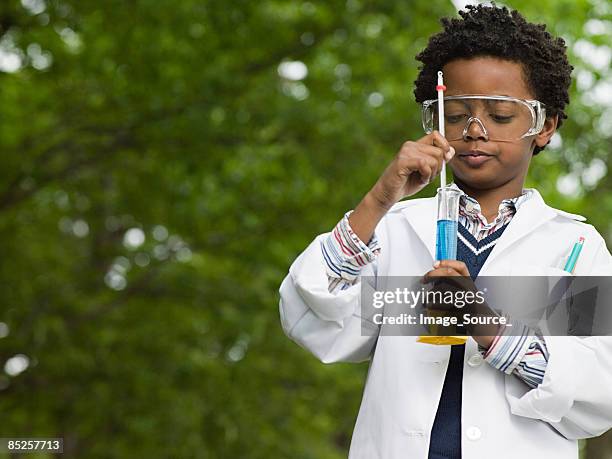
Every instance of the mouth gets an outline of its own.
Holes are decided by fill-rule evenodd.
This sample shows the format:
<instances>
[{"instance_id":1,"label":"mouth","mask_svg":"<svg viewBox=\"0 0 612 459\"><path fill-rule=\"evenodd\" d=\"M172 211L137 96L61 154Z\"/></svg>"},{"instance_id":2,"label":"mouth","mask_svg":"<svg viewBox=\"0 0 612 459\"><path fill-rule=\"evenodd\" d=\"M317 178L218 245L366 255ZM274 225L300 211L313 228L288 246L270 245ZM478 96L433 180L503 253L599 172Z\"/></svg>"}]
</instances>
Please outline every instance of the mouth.
<instances>
[{"instance_id":1,"label":"mouth","mask_svg":"<svg viewBox=\"0 0 612 459\"><path fill-rule=\"evenodd\" d=\"M477 167L486 162L495 155L483 151L477 150L471 150L466 152L460 153L458 155L459 158L470 166Z\"/></svg>"},{"instance_id":2,"label":"mouth","mask_svg":"<svg viewBox=\"0 0 612 459\"><path fill-rule=\"evenodd\" d=\"M493 154L489 153L479 150L471 150L466 152L461 153L460 152L458 156L462 157L463 156L471 156L475 157L482 156L494 156Z\"/></svg>"}]
</instances>

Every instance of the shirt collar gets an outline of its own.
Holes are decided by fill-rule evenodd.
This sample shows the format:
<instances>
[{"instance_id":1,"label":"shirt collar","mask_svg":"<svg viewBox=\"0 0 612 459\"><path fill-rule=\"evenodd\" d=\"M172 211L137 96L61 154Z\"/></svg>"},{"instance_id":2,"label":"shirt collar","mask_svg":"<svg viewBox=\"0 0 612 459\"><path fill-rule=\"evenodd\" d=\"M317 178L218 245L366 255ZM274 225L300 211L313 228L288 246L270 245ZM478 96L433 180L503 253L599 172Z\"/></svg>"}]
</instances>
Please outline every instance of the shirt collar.
<instances>
[{"instance_id":1,"label":"shirt collar","mask_svg":"<svg viewBox=\"0 0 612 459\"><path fill-rule=\"evenodd\" d=\"M468 195L455 184L457 183L453 182L448 187L459 191L461 195L460 198L460 208L466 213L472 215L477 215L481 213L481 209L480 205L476 199ZM533 189L528 188L522 190L522 194L517 197L505 199L501 201L498 210L501 212L507 209L509 210L518 211L519 207L533 195Z\"/></svg>"}]
</instances>

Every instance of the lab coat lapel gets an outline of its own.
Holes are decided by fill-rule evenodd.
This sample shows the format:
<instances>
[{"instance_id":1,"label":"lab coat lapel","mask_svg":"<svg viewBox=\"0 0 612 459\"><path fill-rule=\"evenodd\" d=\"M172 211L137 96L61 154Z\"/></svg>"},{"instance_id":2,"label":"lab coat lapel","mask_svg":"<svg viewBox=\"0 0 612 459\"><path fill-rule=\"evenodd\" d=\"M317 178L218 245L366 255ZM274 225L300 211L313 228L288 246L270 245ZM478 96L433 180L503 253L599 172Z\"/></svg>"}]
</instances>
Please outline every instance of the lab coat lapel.
<instances>
[{"instance_id":1,"label":"lab coat lapel","mask_svg":"<svg viewBox=\"0 0 612 459\"><path fill-rule=\"evenodd\" d=\"M481 269L481 273L497 258L505 251L514 245L518 241L535 230L542 225L552 219L557 215L555 211L545 203L543 199L537 190L532 189L533 195L521 205L494 247Z\"/></svg>"},{"instance_id":2,"label":"lab coat lapel","mask_svg":"<svg viewBox=\"0 0 612 459\"><path fill-rule=\"evenodd\" d=\"M430 254L432 263L435 259L436 232L437 230L437 198L433 197L419 200L419 202L409 206L401 211L421 241L425 246Z\"/></svg>"}]
</instances>

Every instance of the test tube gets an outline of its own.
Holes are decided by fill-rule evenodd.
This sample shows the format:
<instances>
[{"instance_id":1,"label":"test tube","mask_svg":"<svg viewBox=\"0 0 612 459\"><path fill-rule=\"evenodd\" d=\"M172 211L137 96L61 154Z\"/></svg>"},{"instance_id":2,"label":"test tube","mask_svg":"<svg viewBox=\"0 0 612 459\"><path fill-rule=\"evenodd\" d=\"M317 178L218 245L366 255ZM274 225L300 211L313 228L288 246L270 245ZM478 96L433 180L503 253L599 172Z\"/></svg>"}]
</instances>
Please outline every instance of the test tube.
<instances>
[{"instance_id":1,"label":"test tube","mask_svg":"<svg viewBox=\"0 0 612 459\"><path fill-rule=\"evenodd\" d=\"M445 187L437 189L437 201L438 207L437 226L436 249L436 260L456 260L457 256L457 238L460 191L452 188Z\"/></svg>"}]
</instances>

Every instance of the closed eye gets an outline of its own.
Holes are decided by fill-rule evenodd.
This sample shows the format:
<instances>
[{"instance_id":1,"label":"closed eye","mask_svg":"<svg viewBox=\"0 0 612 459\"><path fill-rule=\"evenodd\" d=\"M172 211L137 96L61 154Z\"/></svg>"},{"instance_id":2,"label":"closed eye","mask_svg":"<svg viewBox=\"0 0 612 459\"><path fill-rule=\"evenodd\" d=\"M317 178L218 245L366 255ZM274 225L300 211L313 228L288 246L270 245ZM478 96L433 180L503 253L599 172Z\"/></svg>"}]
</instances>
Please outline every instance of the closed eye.
<instances>
[{"instance_id":1,"label":"closed eye","mask_svg":"<svg viewBox=\"0 0 612 459\"><path fill-rule=\"evenodd\" d=\"M491 114L490 116L495 122L500 123L509 123L514 119L514 115L507 115Z\"/></svg>"},{"instance_id":2,"label":"closed eye","mask_svg":"<svg viewBox=\"0 0 612 459\"><path fill-rule=\"evenodd\" d=\"M447 122L452 124L461 122L461 121L466 119L468 115L462 114L446 114L445 117Z\"/></svg>"}]
</instances>

